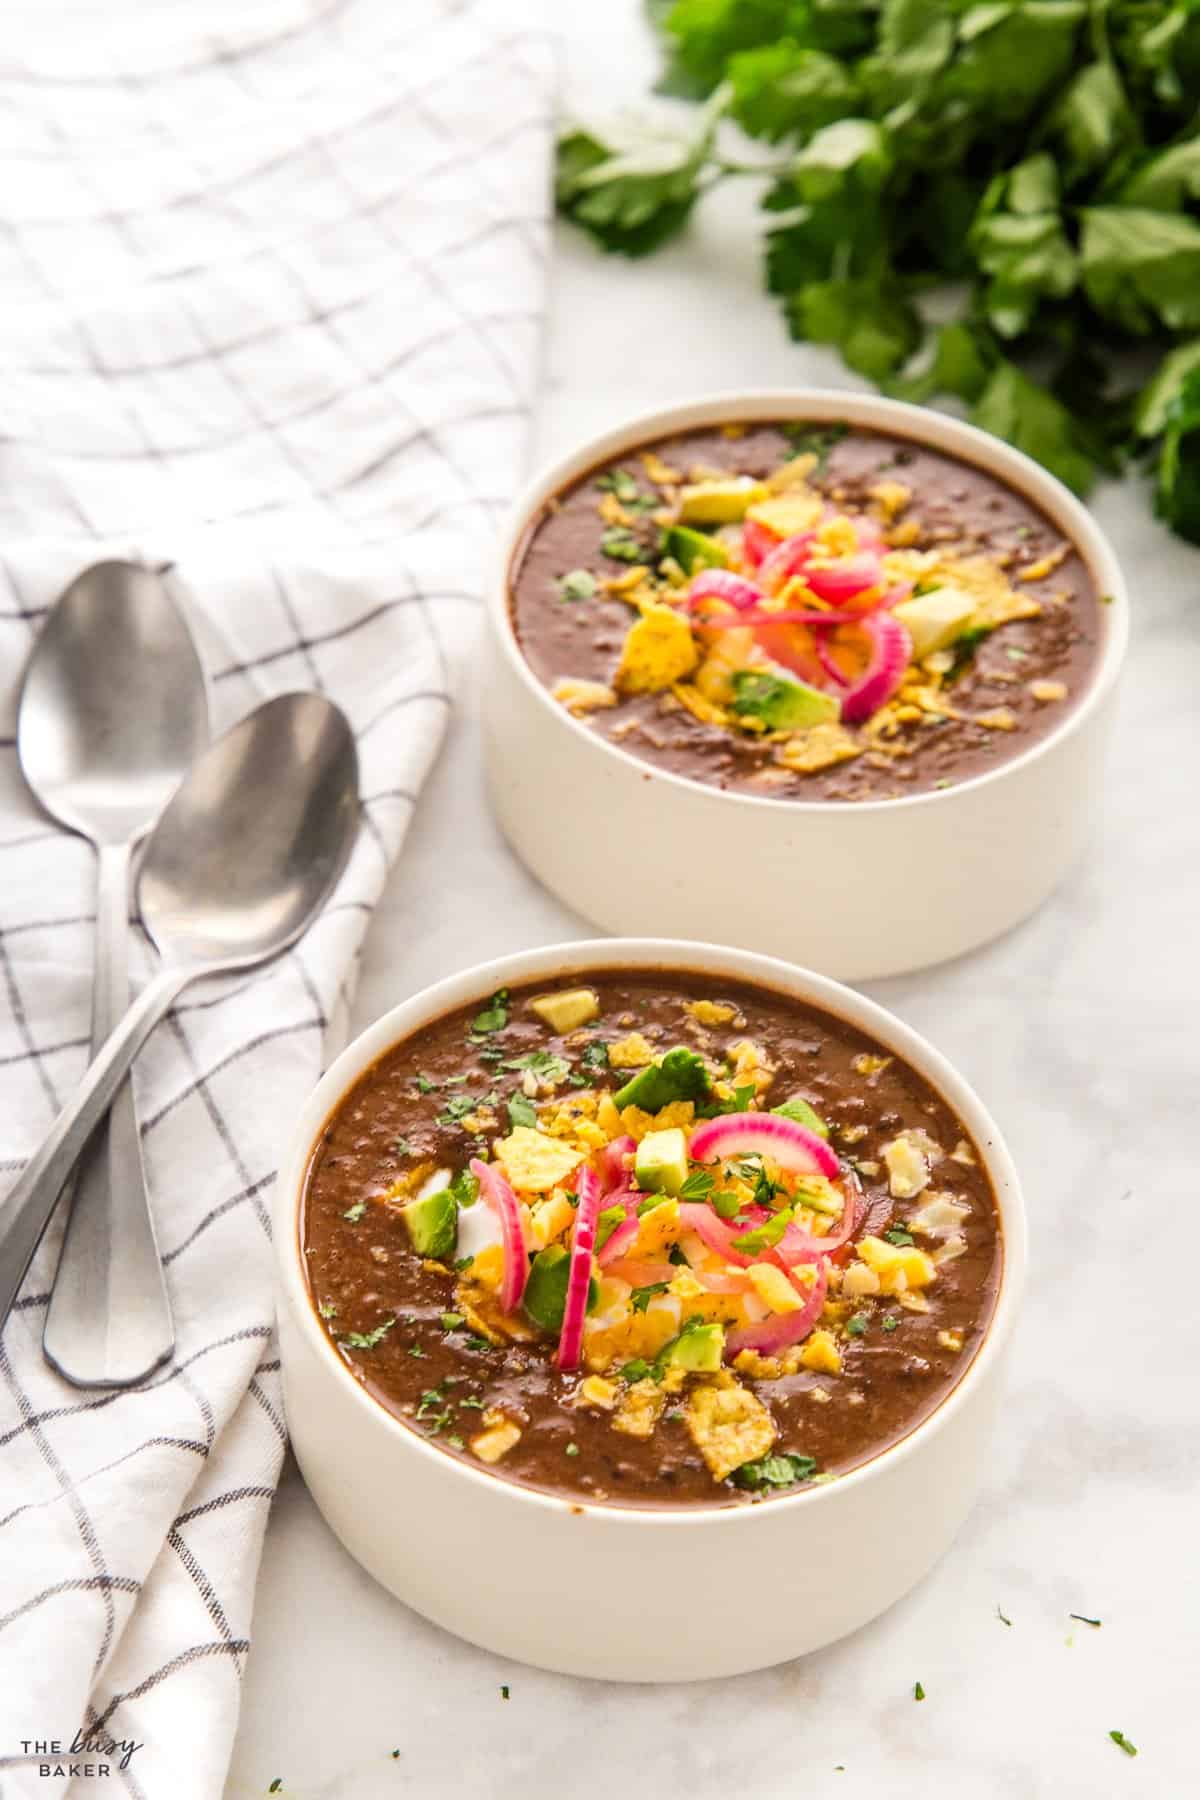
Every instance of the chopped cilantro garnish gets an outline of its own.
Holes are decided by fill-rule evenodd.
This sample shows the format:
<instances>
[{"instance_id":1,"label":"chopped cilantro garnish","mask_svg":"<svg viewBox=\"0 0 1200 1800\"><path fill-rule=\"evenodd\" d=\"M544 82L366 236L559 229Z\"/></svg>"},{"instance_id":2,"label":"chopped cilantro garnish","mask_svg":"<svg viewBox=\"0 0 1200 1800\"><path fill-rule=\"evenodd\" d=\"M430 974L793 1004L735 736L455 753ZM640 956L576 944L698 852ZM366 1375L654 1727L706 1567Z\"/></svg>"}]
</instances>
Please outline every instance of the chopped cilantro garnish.
<instances>
[{"instance_id":1,"label":"chopped cilantro garnish","mask_svg":"<svg viewBox=\"0 0 1200 1800\"><path fill-rule=\"evenodd\" d=\"M609 1067L609 1054L607 1041L597 1038L593 1038L584 1046L580 1056L580 1062L584 1067L597 1069Z\"/></svg>"},{"instance_id":2,"label":"chopped cilantro garnish","mask_svg":"<svg viewBox=\"0 0 1200 1800\"><path fill-rule=\"evenodd\" d=\"M848 1335L858 1337L864 1335L870 1322L870 1315L866 1313L858 1313L846 1320L845 1329Z\"/></svg>"},{"instance_id":3,"label":"chopped cilantro garnish","mask_svg":"<svg viewBox=\"0 0 1200 1800\"><path fill-rule=\"evenodd\" d=\"M366 1350L376 1347L397 1322L394 1315L367 1333L352 1332L341 1336L338 1341L347 1348Z\"/></svg>"},{"instance_id":4,"label":"chopped cilantro garnish","mask_svg":"<svg viewBox=\"0 0 1200 1800\"><path fill-rule=\"evenodd\" d=\"M462 1272L471 1266L474 1260L474 1255L465 1255L455 1260L453 1265L455 1272Z\"/></svg>"},{"instance_id":5,"label":"chopped cilantro garnish","mask_svg":"<svg viewBox=\"0 0 1200 1800\"><path fill-rule=\"evenodd\" d=\"M456 1449L460 1450L464 1448L464 1440L457 1434L449 1434L446 1439L446 1443Z\"/></svg>"},{"instance_id":6,"label":"chopped cilantro garnish","mask_svg":"<svg viewBox=\"0 0 1200 1800\"><path fill-rule=\"evenodd\" d=\"M590 599L595 595L597 588L596 578L586 569L579 568L571 571L562 579L559 589L560 598L564 601L575 602Z\"/></svg>"},{"instance_id":7,"label":"chopped cilantro garnish","mask_svg":"<svg viewBox=\"0 0 1200 1800\"><path fill-rule=\"evenodd\" d=\"M678 1198L687 1201L702 1201L710 1195L715 1184L713 1175L702 1167L694 1165L680 1189Z\"/></svg>"},{"instance_id":8,"label":"chopped cilantro garnish","mask_svg":"<svg viewBox=\"0 0 1200 1800\"><path fill-rule=\"evenodd\" d=\"M731 1478L737 1485L752 1490L793 1486L811 1480L819 1467L814 1457L788 1452L779 1452L745 1463L733 1472Z\"/></svg>"},{"instance_id":9,"label":"chopped cilantro garnish","mask_svg":"<svg viewBox=\"0 0 1200 1800\"><path fill-rule=\"evenodd\" d=\"M425 1359L427 1354L418 1344L414 1343L408 1347L407 1355L415 1359Z\"/></svg>"},{"instance_id":10,"label":"chopped cilantro garnish","mask_svg":"<svg viewBox=\"0 0 1200 1800\"><path fill-rule=\"evenodd\" d=\"M412 1154L412 1148L407 1138L401 1137L396 1142L394 1146L394 1154L404 1157Z\"/></svg>"},{"instance_id":11,"label":"chopped cilantro garnish","mask_svg":"<svg viewBox=\"0 0 1200 1800\"><path fill-rule=\"evenodd\" d=\"M573 1441L567 1444L565 1448L565 1455L572 1457L577 1457L580 1453L580 1448L578 1444Z\"/></svg>"},{"instance_id":12,"label":"chopped cilantro garnish","mask_svg":"<svg viewBox=\"0 0 1200 1800\"><path fill-rule=\"evenodd\" d=\"M696 1106L696 1117L706 1119L747 1110L756 1093L756 1086L752 1083L735 1088L731 1096L723 1100L714 1098Z\"/></svg>"},{"instance_id":13,"label":"chopped cilantro garnish","mask_svg":"<svg viewBox=\"0 0 1200 1800\"><path fill-rule=\"evenodd\" d=\"M814 473L820 474L825 471L829 455L835 445L847 435L850 427L844 422L836 422L826 427L820 428L798 423L785 423L782 428L791 445L791 457L810 454L818 458Z\"/></svg>"},{"instance_id":14,"label":"chopped cilantro garnish","mask_svg":"<svg viewBox=\"0 0 1200 1800\"><path fill-rule=\"evenodd\" d=\"M922 1701L927 1697L922 1682L919 1680L914 1683L913 1695L914 1701Z\"/></svg>"},{"instance_id":15,"label":"chopped cilantro garnish","mask_svg":"<svg viewBox=\"0 0 1200 1800\"><path fill-rule=\"evenodd\" d=\"M419 1093L423 1095L435 1090L438 1084L435 1080L422 1073L418 1073L415 1080L415 1084Z\"/></svg>"},{"instance_id":16,"label":"chopped cilantro garnish","mask_svg":"<svg viewBox=\"0 0 1200 1800\"><path fill-rule=\"evenodd\" d=\"M324 1320L331 1320L336 1314L338 1309L336 1305L329 1302L324 1302L318 1308L319 1316Z\"/></svg>"},{"instance_id":17,"label":"chopped cilantro garnish","mask_svg":"<svg viewBox=\"0 0 1200 1800\"><path fill-rule=\"evenodd\" d=\"M477 1033L486 1034L502 1030L508 1022L508 991L503 989L496 992L487 1006L476 1015L472 1021L472 1030Z\"/></svg>"},{"instance_id":18,"label":"chopped cilantro garnish","mask_svg":"<svg viewBox=\"0 0 1200 1800\"><path fill-rule=\"evenodd\" d=\"M633 564L639 562L643 554L642 548L627 528L617 526L609 529L602 536L600 546L603 553L612 559L627 562Z\"/></svg>"},{"instance_id":19,"label":"chopped cilantro garnish","mask_svg":"<svg viewBox=\"0 0 1200 1800\"><path fill-rule=\"evenodd\" d=\"M440 1323L444 1331L453 1331L462 1325L466 1321L463 1314L448 1311L440 1314Z\"/></svg>"},{"instance_id":20,"label":"chopped cilantro garnish","mask_svg":"<svg viewBox=\"0 0 1200 1800\"><path fill-rule=\"evenodd\" d=\"M343 1213L343 1218L352 1223L358 1223L365 1214L367 1205L366 1200L360 1200L354 1204Z\"/></svg>"},{"instance_id":21,"label":"chopped cilantro garnish","mask_svg":"<svg viewBox=\"0 0 1200 1800\"><path fill-rule=\"evenodd\" d=\"M526 1095L519 1093L510 1097L505 1105L511 1126L532 1128L536 1126L537 1120L536 1108Z\"/></svg>"},{"instance_id":22,"label":"chopped cilantro garnish","mask_svg":"<svg viewBox=\"0 0 1200 1800\"><path fill-rule=\"evenodd\" d=\"M913 1245L915 1241L911 1233L904 1229L896 1227L887 1230L883 1235L888 1242L897 1246L904 1246Z\"/></svg>"},{"instance_id":23,"label":"chopped cilantro garnish","mask_svg":"<svg viewBox=\"0 0 1200 1800\"><path fill-rule=\"evenodd\" d=\"M444 1110L436 1116L436 1123L443 1125L452 1125L457 1124L474 1112L480 1101L469 1095L464 1094L451 1097Z\"/></svg>"},{"instance_id":24,"label":"chopped cilantro garnish","mask_svg":"<svg viewBox=\"0 0 1200 1800\"><path fill-rule=\"evenodd\" d=\"M616 466L607 471L597 479L596 485L601 491L612 492L620 503L624 505L637 504L642 498L641 491L635 478L626 469Z\"/></svg>"},{"instance_id":25,"label":"chopped cilantro garnish","mask_svg":"<svg viewBox=\"0 0 1200 1800\"><path fill-rule=\"evenodd\" d=\"M631 1384L638 1382L652 1375L654 1371L652 1365L646 1360L642 1358L635 1358L623 1365L620 1371L620 1375L623 1380Z\"/></svg>"},{"instance_id":26,"label":"chopped cilantro garnish","mask_svg":"<svg viewBox=\"0 0 1200 1800\"><path fill-rule=\"evenodd\" d=\"M478 1196L479 1188L478 1178L466 1167L457 1171L448 1186L448 1192L459 1207L468 1207L474 1204Z\"/></svg>"},{"instance_id":27,"label":"chopped cilantro garnish","mask_svg":"<svg viewBox=\"0 0 1200 1800\"><path fill-rule=\"evenodd\" d=\"M882 1321L882 1329L886 1332L893 1332L898 1328L900 1321L898 1315L890 1313L885 1315Z\"/></svg>"},{"instance_id":28,"label":"chopped cilantro garnish","mask_svg":"<svg viewBox=\"0 0 1200 1800\"><path fill-rule=\"evenodd\" d=\"M634 1312L645 1312L652 1298L667 1291L669 1285L665 1280L632 1289L631 1304Z\"/></svg>"},{"instance_id":29,"label":"chopped cilantro garnish","mask_svg":"<svg viewBox=\"0 0 1200 1800\"><path fill-rule=\"evenodd\" d=\"M1117 1729L1109 1730L1109 1738L1127 1755L1134 1758L1138 1753L1136 1746L1127 1738L1123 1732Z\"/></svg>"},{"instance_id":30,"label":"chopped cilantro garnish","mask_svg":"<svg viewBox=\"0 0 1200 1800\"><path fill-rule=\"evenodd\" d=\"M566 1077L569 1071L569 1064L563 1057L543 1049L537 1049L523 1056L505 1060L502 1065L506 1070L530 1070L537 1079L551 1083L560 1081Z\"/></svg>"},{"instance_id":31,"label":"chopped cilantro garnish","mask_svg":"<svg viewBox=\"0 0 1200 1800\"><path fill-rule=\"evenodd\" d=\"M480 1397L473 1395L468 1395L458 1402L459 1408L481 1410L484 1406L484 1402Z\"/></svg>"}]
</instances>

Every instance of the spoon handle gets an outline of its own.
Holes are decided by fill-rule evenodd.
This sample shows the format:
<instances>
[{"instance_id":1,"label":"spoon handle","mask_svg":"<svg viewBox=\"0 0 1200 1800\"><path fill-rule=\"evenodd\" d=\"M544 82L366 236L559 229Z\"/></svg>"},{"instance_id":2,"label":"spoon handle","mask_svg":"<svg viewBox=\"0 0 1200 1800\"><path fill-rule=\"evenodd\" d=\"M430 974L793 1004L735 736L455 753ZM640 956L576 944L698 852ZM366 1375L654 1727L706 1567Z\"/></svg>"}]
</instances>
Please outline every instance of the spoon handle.
<instances>
[{"instance_id":1,"label":"spoon handle","mask_svg":"<svg viewBox=\"0 0 1200 1800\"><path fill-rule=\"evenodd\" d=\"M83 1154L43 1333L43 1349L49 1361L71 1384L82 1387L134 1385L173 1352L174 1331L146 1186L132 1080L126 1078ZM96 1056L128 1007L129 877L130 845L100 847L98 864L96 945L91 1054Z\"/></svg>"},{"instance_id":2,"label":"spoon handle","mask_svg":"<svg viewBox=\"0 0 1200 1800\"><path fill-rule=\"evenodd\" d=\"M163 969L133 1003L90 1066L71 1102L66 1106L0 1207L0 1329L4 1327L30 1262L67 1179L87 1141L110 1105L137 1052L184 986L198 974L206 972L203 965Z\"/></svg>"}]
</instances>

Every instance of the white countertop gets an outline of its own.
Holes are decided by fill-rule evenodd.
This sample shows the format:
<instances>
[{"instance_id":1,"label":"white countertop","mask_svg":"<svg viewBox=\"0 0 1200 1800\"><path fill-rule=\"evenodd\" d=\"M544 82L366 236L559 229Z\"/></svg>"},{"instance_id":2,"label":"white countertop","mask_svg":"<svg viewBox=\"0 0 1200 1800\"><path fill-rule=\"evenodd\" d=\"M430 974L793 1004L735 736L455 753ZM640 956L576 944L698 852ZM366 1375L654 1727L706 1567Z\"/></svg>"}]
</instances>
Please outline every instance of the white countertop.
<instances>
[{"instance_id":1,"label":"white countertop","mask_svg":"<svg viewBox=\"0 0 1200 1800\"><path fill-rule=\"evenodd\" d=\"M229 1800L264 1794L277 1776L291 1800L366 1800L451 1793L465 1800L719 1800L829 1794L847 1800L1041 1800L1135 1794L1182 1800L1197 1782L1192 1713L1200 1683L1196 1277L1185 1257L1200 1240L1195 1109L1200 848L1200 551L1167 537L1132 484L1104 489L1094 503L1130 574L1137 615L1105 827L1083 866L1038 917L985 952L915 978L871 984L871 993L933 1039L977 1086L1005 1130L1024 1177L1033 1231L1032 1275L1002 1422L977 1508L939 1569L887 1615L817 1657L724 1683L647 1689L582 1683L497 1660L428 1625L376 1585L333 1540L290 1461L268 1531ZM536 458L541 460L631 410L727 386L848 382L835 358L787 341L777 310L761 293L751 197L744 189L710 201L684 243L640 265L599 258L573 233L559 231ZM485 807L471 694L467 693L368 942L356 1011L356 1028L419 987L471 961L588 932L508 854ZM638 0L608 0L604 9L569 8L568 89L599 116L642 93L651 61L641 42ZM404 1513L403 1495L363 1493L362 1505ZM630 1631L645 1570L630 1567ZM1108 1740L1120 1728L1140 1749L1134 1761ZM697 1570L696 1630L704 1630L703 1571ZM464 1546L486 1579L486 1546ZM1100 1630L1070 1621L1072 1611L1103 1618ZM895 1520L896 1556L904 1557L904 1520Z\"/></svg>"}]
</instances>

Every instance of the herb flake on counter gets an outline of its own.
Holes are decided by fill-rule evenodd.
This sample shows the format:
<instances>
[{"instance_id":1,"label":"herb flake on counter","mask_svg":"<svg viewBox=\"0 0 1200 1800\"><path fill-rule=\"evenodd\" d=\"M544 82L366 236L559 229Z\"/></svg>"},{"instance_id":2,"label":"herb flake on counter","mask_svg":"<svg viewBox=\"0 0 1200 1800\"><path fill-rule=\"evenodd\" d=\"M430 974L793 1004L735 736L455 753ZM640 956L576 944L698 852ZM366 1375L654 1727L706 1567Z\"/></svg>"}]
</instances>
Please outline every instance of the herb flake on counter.
<instances>
[{"instance_id":1,"label":"herb flake on counter","mask_svg":"<svg viewBox=\"0 0 1200 1800\"><path fill-rule=\"evenodd\" d=\"M510 1699L510 1690L509 1685L505 1684L500 1687L501 1698L506 1701Z\"/></svg>"},{"instance_id":2,"label":"herb flake on counter","mask_svg":"<svg viewBox=\"0 0 1200 1800\"><path fill-rule=\"evenodd\" d=\"M914 1683L913 1694L914 1701L919 1702L924 1701L926 1694L922 1681L918 1680Z\"/></svg>"},{"instance_id":3,"label":"herb flake on counter","mask_svg":"<svg viewBox=\"0 0 1200 1800\"><path fill-rule=\"evenodd\" d=\"M271 1782L267 1790L268 1794L275 1794L281 1791L283 1787L283 1783L282 1778L275 1777Z\"/></svg>"},{"instance_id":4,"label":"herb flake on counter","mask_svg":"<svg viewBox=\"0 0 1200 1800\"><path fill-rule=\"evenodd\" d=\"M996 1615L999 1621L1006 1626L1011 1628L1012 1624L1011 1620L1004 1612L998 1603L996 1609Z\"/></svg>"},{"instance_id":5,"label":"herb flake on counter","mask_svg":"<svg viewBox=\"0 0 1200 1800\"><path fill-rule=\"evenodd\" d=\"M1127 1756L1135 1757L1139 1754L1137 1748L1120 1729L1111 1729L1108 1734L1110 1738Z\"/></svg>"},{"instance_id":6,"label":"herb flake on counter","mask_svg":"<svg viewBox=\"0 0 1200 1800\"><path fill-rule=\"evenodd\" d=\"M1068 1616L1077 1621L1098 1629L1102 1627L1102 1622L1100 1618L1090 1617L1071 1612Z\"/></svg>"}]
</instances>

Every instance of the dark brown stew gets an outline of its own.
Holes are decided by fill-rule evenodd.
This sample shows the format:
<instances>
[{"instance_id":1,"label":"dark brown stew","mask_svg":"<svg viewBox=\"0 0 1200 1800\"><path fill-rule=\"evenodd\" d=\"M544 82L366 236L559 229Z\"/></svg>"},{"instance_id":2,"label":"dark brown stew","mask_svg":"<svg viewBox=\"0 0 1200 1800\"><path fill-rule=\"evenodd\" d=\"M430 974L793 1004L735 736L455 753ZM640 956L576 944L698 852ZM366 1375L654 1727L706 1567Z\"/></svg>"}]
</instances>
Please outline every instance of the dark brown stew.
<instances>
[{"instance_id":1,"label":"dark brown stew","mask_svg":"<svg viewBox=\"0 0 1200 1800\"><path fill-rule=\"evenodd\" d=\"M718 787L780 800L876 800L943 788L990 770L1052 731L1087 688L1099 651L1102 599L1080 554L1033 504L988 472L916 442L867 430L754 423L663 438L592 472L546 504L517 555L510 580L515 635L534 674L588 728L652 765ZM755 629L739 629L731 606L711 597L700 605L690 592L713 560L762 591ZM895 678L867 691L873 657L896 660ZM836 600L865 552L867 590ZM847 607L875 618L823 625L820 616ZM762 607L786 609L793 623L764 627ZM785 540L798 554L770 557ZM804 549L816 526L825 536Z\"/></svg>"},{"instance_id":2,"label":"dark brown stew","mask_svg":"<svg viewBox=\"0 0 1200 1800\"><path fill-rule=\"evenodd\" d=\"M830 1479L877 1455L931 1415L972 1361L992 1314L1003 1254L995 1199L977 1147L944 1099L911 1067L841 1019L758 987L679 971L582 972L552 990L507 990L429 1024L370 1068L332 1115L311 1158L300 1229L313 1304L348 1372L390 1413L439 1449L507 1479L572 1499L648 1506L738 1504ZM497 1179L518 1202L528 1268L521 1305L504 1308L505 1253L488 1189ZM559 1368L569 1278L591 1279L578 1368ZM599 1206L599 1264L576 1241L590 1206Z\"/></svg>"}]
</instances>

